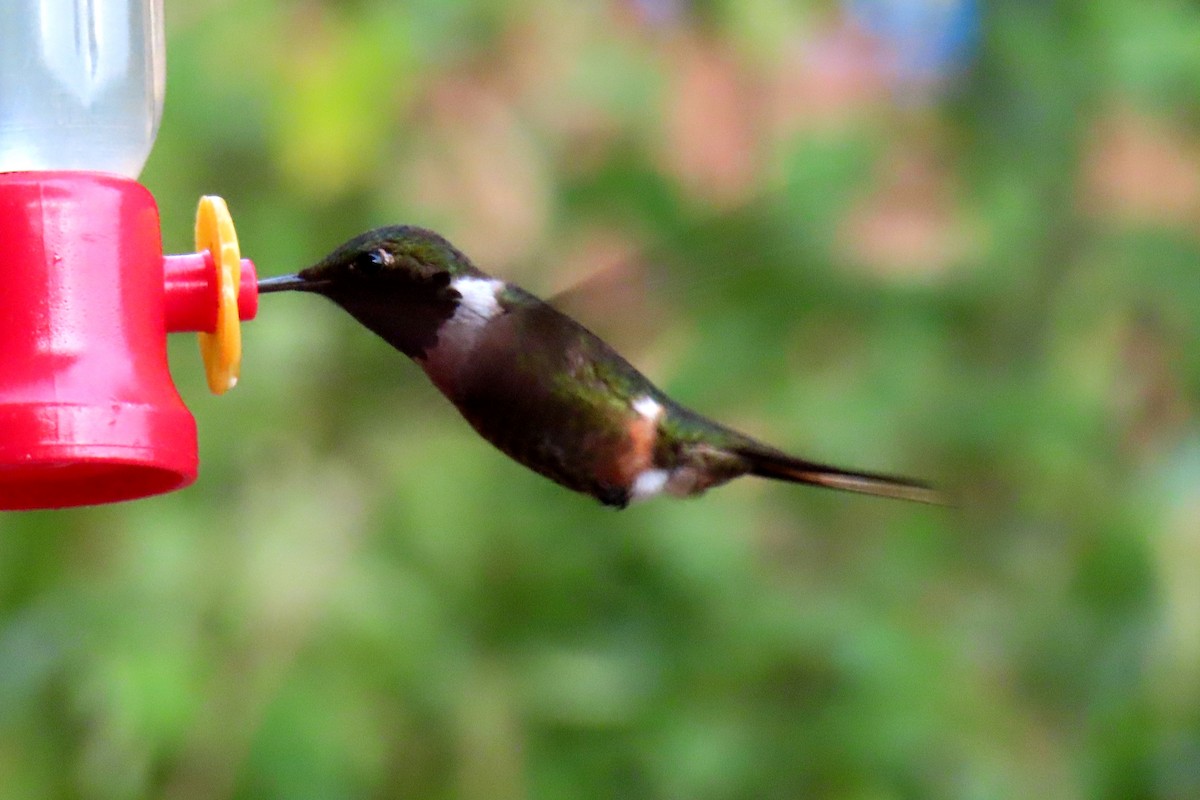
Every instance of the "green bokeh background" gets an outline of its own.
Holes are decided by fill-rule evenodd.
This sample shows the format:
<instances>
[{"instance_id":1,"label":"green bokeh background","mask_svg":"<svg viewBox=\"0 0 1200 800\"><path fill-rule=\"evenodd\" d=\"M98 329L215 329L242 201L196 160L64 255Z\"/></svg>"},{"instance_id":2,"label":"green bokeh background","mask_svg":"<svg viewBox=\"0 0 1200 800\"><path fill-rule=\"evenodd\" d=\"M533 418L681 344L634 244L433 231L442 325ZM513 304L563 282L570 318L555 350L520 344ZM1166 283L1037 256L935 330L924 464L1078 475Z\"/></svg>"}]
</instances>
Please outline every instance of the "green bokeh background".
<instances>
[{"instance_id":1,"label":"green bokeh background","mask_svg":"<svg viewBox=\"0 0 1200 800\"><path fill-rule=\"evenodd\" d=\"M961 499L948 511L746 479L693 501L658 501L616 513L519 468L478 439L410 364L318 297L269 296L245 331L243 382L225 398L207 395L193 337L172 339L171 369L201 431L201 477L185 492L111 507L0 515L0 794L5 797L166 798L1193 798L1200 790L1200 9L1185 2L993 0L984 4L974 65L947 85L899 89L868 68L869 45L829 3L747 0L684 4L657 23L622 1L167 1L168 99L159 140L142 179L160 201L167 250L188 251L196 197L214 192L228 199L245 251L265 275L295 270L366 227L403 221L440 229L487 270L549 294L613 261L637 263L635 298L592 299L588 323L622 341L634 360L683 402L809 457L933 478Z\"/></svg>"}]
</instances>

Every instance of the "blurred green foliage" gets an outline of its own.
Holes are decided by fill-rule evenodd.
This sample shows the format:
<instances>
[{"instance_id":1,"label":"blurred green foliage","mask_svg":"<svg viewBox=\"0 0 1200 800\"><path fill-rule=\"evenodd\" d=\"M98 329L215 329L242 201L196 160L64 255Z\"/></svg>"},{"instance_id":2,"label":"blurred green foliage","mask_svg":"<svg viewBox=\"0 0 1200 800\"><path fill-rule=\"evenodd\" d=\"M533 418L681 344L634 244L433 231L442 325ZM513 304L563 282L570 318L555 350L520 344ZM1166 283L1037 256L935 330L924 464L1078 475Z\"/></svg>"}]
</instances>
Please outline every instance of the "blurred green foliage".
<instances>
[{"instance_id":1,"label":"blurred green foliage","mask_svg":"<svg viewBox=\"0 0 1200 800\"><path fill-rule=\"evenodd\" d=\"M168 100L160 138L143 178L160 202L168 251L187 251L197 195L218 192L229 200L245 251L265 275L294 270L365 227L403 221L440 229L488 271L552 293L613 260L633 260L647 289L634 308L597 297L590 324L617 337L635 327L631 356L682 401L796 452L848 465L929 476L962 498L950 512L746 479L691 502L661 501L615 513L520 469L477 438L411 364L315 297L271 296L246 328L242 385L225 398L208 397L191 337L171 342L172 370L200 428L202 471L194 487L171 495L117 506L0 516L0 786L5 797L334 798L1183 798L1200 796L1200 46L1200 9L1186 2L992 0L983 4L979 48L969 69L942 84L898 87L871 65L872 44L828 2L664 2L211 0L168 4Z\"/></svg>"}]
</instances>

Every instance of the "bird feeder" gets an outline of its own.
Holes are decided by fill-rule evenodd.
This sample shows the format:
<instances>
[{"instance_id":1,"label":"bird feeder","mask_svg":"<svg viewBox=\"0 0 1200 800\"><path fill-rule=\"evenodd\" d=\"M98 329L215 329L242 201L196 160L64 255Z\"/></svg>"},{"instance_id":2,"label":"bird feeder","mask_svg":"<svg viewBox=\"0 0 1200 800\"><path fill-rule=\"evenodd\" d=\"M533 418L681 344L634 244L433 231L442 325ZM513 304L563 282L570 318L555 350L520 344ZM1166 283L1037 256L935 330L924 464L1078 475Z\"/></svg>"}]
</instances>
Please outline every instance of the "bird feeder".
<instances>
[{"instance_id":1,"label":"bird feeder","mask_svg":"<svg viewBox=\"0 0 1200 800\"><path fill-rule=\"evenodd\" d=\"M196 253L164 256L156 200L136 179L152 147L160 120L164 83L164 47L161 0L117 0L92 4L68 0L8 0L0 5L0 509L57 508L127 500L180 489L194 481L198 470L197 426L173 384L167 365L167 332L198 331L211 390L221 394L235 383L240 355L239 321L256 316L257 294L253 264L240 258L235 232L223 200L203 197L196 219Z\"/></svg>"}]
</instances>

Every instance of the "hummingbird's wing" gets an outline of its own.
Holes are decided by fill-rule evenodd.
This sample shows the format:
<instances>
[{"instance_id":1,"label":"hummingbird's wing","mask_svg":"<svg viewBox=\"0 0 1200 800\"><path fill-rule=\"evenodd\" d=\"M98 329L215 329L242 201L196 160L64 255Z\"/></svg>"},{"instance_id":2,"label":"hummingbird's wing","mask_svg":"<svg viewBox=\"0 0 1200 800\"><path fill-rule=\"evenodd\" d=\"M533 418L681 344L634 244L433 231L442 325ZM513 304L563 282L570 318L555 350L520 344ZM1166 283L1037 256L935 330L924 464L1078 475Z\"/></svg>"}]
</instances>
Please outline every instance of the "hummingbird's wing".
<instances>
[{"instance_id":1,"label":"hummingbird's wing","mask_svg":"<svg viewBox=\"0 0 1200 800\"><path fill-rule=\"evenodd\" d=\"M545 302L563 314L578 321L623 354L635 358L651 343L660 339L664 328L670 321L670 306L662 289L666 271L660 266L656 272L655 265L635 252L620 258L601 260L592 271L565 288L549 296Z\"/></svg>"}]
</instances>

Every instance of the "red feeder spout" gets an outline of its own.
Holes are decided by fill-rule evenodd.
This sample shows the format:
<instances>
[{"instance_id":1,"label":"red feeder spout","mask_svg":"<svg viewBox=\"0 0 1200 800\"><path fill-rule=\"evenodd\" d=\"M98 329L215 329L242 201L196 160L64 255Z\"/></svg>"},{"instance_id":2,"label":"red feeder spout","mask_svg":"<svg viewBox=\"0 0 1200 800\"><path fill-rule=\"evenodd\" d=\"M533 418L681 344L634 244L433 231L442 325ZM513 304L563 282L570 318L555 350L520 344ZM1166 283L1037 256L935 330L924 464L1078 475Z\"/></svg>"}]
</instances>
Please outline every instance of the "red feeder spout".
<instances>
[{"instance_id":1,"label":"red feeder spout","mask_svg":"<svg viewBox=\"0 0 1200 800\"><path fill-rule=\"evenodd\" d=\"M168 332L214 332L217 326L218 308L217 272L211 252L206 250L199 253L164 256L166 325ZM237 305L239 319L245 321L253 319L257 316L258 302L256 269L250 259L240 259L241 265Z\"/></svg>"}]
</instances>

